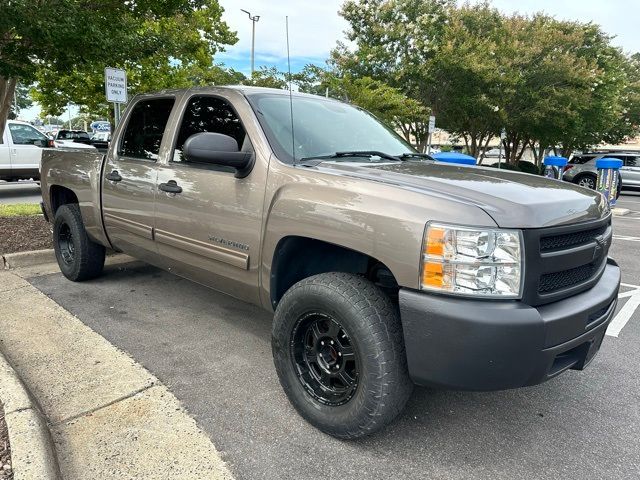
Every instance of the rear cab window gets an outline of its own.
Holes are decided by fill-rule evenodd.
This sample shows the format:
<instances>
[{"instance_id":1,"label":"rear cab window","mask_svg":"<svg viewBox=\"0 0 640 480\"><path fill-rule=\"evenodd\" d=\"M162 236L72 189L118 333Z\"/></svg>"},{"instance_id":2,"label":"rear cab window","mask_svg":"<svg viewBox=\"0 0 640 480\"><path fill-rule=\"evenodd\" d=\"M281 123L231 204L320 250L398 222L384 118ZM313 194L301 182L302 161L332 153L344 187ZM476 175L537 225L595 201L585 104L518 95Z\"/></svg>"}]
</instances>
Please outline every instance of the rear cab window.
<instances>
[{"instance_id":1,"label":"rear cab window","mask_svg":"<svg viewBox=\"0 0 640 480\"><path fill-rule=\"evenodd\" d=\"M158 156L168 120L175 102L175 98L155 98L157 99L142 100L135 105L127 121L127 125L122 137L118 152L119 156L136 159L156 161Z\"/></svg>"}]
</instances>

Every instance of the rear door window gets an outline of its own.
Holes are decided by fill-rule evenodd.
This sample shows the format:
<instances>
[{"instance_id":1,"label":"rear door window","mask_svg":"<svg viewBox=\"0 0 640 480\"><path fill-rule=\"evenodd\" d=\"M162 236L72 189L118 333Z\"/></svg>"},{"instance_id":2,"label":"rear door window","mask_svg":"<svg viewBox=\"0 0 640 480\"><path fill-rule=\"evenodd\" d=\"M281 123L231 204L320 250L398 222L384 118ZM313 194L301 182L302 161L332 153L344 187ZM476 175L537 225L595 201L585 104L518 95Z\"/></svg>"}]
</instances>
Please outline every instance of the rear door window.
<instances>
[{"instance_id":1,"label":"rear door window","mask_svg":"<svg viewBox=\"0 0 640 480\"><path fill-rule=\"evenodd\" d=\"M124 132L118 155L130 158L157 161L166 126L174 104L174 98L160 98L141 101L135 105L130 115Z\"/></svg>"}]
</instances>

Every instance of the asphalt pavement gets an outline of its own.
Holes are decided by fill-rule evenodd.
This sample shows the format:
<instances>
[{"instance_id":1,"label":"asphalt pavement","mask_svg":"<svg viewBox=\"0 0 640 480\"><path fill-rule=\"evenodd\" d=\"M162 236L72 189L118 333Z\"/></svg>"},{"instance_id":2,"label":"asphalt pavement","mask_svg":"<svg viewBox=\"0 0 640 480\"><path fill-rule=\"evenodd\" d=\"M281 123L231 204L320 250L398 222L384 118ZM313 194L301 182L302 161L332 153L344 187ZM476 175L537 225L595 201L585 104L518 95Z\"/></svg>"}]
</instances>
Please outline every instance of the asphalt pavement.
<instances>
[{"instance_id":1,"label":"asphalt pavement","mask_svg":"<svg viewBox=\"0 0 640 480\"><path fill-rule=\"evenodd\" d=\"M606 336L600 353L584 372L570 371L545 384L518 390L488 393L455 392L416 388L404 414L383 432L359 441L340 441L320 433L300 418L289 404L278 383L271 357L270 334L271 315L262 310L138 262L108 269L103 277L87 283L70 283L58 273L30 279L33 284L105 338L134 357L170 388L222 453L237 479L290 479L475 478L498 479L529 478L595 478L636 479L640 477L640 311L633 311L617 337ZM628 216L614 218L615 236L611 254L622 266L625 297L620 300L618 312L633 299L640 281L640 194L624 195L619 206L635 210Z\"/></svg>"},{"instance_id":2,"label":"asphalt pavement","mask_svg":"<svg viewBox=\"0 0 640 480\"><path fill-rule=\"evenodd\" d=\"M42 201L40 187L39 183L32 181L28 181L10 182L0 181L0 204L34 203L38 203Z\"/></svg>"}]
</instances>

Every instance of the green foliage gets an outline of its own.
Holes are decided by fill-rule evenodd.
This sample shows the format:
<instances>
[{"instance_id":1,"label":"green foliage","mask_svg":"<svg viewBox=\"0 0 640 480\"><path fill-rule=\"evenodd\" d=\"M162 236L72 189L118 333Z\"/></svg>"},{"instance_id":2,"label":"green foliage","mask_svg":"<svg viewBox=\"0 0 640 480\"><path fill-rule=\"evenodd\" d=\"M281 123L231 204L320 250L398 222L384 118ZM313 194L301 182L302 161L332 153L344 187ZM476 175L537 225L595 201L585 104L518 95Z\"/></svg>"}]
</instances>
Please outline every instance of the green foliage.
<instances>
[{"instance_id":1,"label":"green foliage","mask_svg":"<svg viewBox=\"0 0 640 480\"><path fill-rule=\"evenodd\" d=\"M521 170L517 165L511 164L504 162L500 163L500 168L504 170L515 171L521 171ZM499 168L499 164L497 163L493 163L495 164L488 165L486 166L493 168Z\"/></svg>"},{"instance_id":2,"label":"green foliage","mask_svg":"<svg viewBox=\"0 0 640 480\"><path fill-rule=\"evenodd\" d=\"M161 2L148 0L128 2L81 0L57 0L53 2L41 0L14 0L3 4L0 20L0 115L4 104L2 80L18 78L27 83L37 81L34 97L42 106L46 113L59 114L69 102L80 105L83 110L104 115L107 110L104 97L104 70L106 66L121 67L127 70L130 93L174 87L183 87L235 76L212 64L212 56L228 44L236 43L236 36L221 18L223 10L216 0L174 0Z\"/></svg>"},{"instance_id":3,"label":"green foliage","mask_svg":"<svg viewBox=\"0 0 640 480\"><path fill-rule=\"evenodd\" d=\"M539 167L535 164L531 162L525 161L518 161L517 163L516 161L516 166L519 170L523 172L537 175L541 174L541 171Z\"/></svg>"},{"instance_id":4,"label":"green foliage","mask_svg":"<svg viewBox=\"0 0 640 480\"><path fill-rule=\"evenodd\" d=\"M0 204L0 217L30 216L41 214L40 206L37 204Z\"/></svg>"},{"instance_id":5,"label":"green foliage","mask_svg":"<svg viewBox=\"0 0 640 480\"><path fill-rule=\"evenodd\" d=\"M507 132L504 148L508 163L519 161L526 147L534 147L538 163L546 148L560 145L565 154L575 148L583 148L603 142L617 143L637 133L640 125L640 54L629 58L611 44L611 39L597 25L558 20L542 14L506 16L485 2L457 6L457 2L442 0L348 0L340 12L349 24L348 38L354 47L339 43L332 53L331 63L339 76L368 77L392 86L436 115L438 126L465 140L466 150L476 157L504 126ZM426 141L425 119L406 126L419 149Z\"/></svg>"}]
</instances>

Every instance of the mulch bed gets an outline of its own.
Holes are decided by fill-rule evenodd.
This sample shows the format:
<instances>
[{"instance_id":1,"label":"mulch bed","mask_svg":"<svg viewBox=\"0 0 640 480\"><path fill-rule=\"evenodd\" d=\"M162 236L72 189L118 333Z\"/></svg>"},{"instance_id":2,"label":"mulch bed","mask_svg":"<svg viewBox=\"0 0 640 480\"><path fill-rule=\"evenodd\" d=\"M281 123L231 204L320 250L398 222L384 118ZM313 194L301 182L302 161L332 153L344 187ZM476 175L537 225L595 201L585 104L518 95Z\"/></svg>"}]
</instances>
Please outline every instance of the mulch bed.
<instances>
[{"instance_id":1,"label":"mulch bed","mask_svg":"<svg viewBox=\"0 0 640 480\"><path fill-rule=\"evenodd\" d=\"M10 253L53 248L52 245L52 237L50 226L40 214L35 216L0 217L0 255Z\"/></svg>"},{"instance_id":2,"label":"mulch bed","mask_svg":"<svg viewBox=\"0 0 640 480\"><path fill-rule=\"evenodd\" d=\"M9 480L13 479L13 471L11 467L10 451L8 435L6 424L4 418L4 412L1 402L0 405L0 480Z\"/></svg>"}]
</instances>

